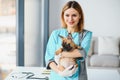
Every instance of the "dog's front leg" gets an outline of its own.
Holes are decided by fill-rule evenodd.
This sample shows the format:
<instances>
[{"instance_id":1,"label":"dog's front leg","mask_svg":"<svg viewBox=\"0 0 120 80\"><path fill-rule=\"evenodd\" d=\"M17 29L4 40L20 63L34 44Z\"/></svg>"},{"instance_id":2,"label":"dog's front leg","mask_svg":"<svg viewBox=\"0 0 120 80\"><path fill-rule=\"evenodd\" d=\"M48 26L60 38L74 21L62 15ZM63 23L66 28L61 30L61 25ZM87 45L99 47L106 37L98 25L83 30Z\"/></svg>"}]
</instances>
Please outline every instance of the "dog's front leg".
<instances>
[{"instance_id":1,"label":"dog's front leg","mask_svg":"<svg viewBox=\"0 0 120 80\"><path fill-rule=\"evenodd\" d=\"M63 48L61 48L59 49L54 53L57 55L59 55L61 52L62 54Z\"/></svg>"}]
</instances>

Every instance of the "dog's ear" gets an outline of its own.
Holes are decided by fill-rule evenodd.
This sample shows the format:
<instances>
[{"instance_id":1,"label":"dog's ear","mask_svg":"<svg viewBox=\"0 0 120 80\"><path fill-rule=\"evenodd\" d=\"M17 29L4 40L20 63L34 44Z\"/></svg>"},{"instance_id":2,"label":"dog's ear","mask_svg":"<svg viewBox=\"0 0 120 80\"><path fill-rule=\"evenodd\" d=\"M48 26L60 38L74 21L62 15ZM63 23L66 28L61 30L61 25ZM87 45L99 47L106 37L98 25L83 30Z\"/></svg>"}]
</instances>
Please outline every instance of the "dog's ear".
<instances>
[{"instance_id":1,"label":"dog's ear","mask_svg":"<svg viewBox=\"0 0 120 80\"><path fill-rule=\"evenodd\" d=\"M58 34L58 35L62 40L64 37Z\"/></svg>"},{"instance_id":2,"label":"dog's ear","mask_svg":"<svg viewBox=\"0 0 120 80\"><path fill-rule=\"evenodd\" d=\"M68 33L68 37L67 38L72 40L72 34L70 33Z\"/></svg>"}]
</instances>

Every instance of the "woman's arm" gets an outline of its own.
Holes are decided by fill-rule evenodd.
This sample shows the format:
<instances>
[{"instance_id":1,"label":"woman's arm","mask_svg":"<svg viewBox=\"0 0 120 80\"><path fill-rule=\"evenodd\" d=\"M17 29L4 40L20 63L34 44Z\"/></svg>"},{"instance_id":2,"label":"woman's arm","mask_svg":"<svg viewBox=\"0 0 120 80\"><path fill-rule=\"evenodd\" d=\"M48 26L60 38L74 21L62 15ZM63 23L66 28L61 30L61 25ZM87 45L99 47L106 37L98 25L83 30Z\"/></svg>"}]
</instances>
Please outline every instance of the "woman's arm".
<instances>
[{"instance_id":1,"label":"woman's arm","mask_svg":"<svg viewBox=\"0 0 120 80\"><path fill-rule=\"evenodd\" d=\"M55 37L56 31L53 31L50 37L49 38L46 48L46 52L45 56L46 66L47 69L51 69L51 65L50 67L51 63L53 64L54 62L54 67L56 63L55 62L54 57L56 49L56 45L55 47L56 43L56 35ZM52 45L52 46L51 47L51 45Z\"/></svg>"},{"instance_id":2,"label":"woman's arm","mask_svg":"<svg viewBox=\"0 0 120 80\"><path fill-rule=\"evenodd\" d=\"M79 50L77 49L74 50L70 52L64 52L66 51L62 52L62 55L60 56L64 57L68 57L75 58L82 57L82 55L81 55Z\"/></svg>"},{"instance_id":3,"label":"woman's arm","mask_svg":"<svg viewBox=\"0 0 120 80\"><path fill-rule=\"evenodd\" d=\"M75 65L70 65L69 67L65 68L65 70L64 71L60 71L57 67L57 65L53 62L52 61L49 65L51 68L53 70L59 74L61 76L66 77L74 75L72 74L76 72L77 68L76 69Z\"/></svg>"},{"instance_id":4,"label":"woman's arm","mask_svg":"<svg viewBox=\"0 0 120 80\"><path fill-rule=\"evenodd\" d=\"M55 62L51 62L50 64L49 62L49 67L53 70L58 73L59 72L59 68L58 70L57 66Z\"/></svg>"}]
</instances>

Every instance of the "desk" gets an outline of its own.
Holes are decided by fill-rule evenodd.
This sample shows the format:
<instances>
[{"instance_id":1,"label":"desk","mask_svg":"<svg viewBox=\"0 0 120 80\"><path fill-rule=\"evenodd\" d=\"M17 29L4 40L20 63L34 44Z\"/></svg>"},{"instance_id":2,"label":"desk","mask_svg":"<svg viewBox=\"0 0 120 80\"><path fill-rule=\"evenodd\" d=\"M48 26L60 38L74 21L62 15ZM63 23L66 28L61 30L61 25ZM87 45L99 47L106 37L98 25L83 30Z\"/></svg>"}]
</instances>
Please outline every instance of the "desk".
<instances>
[{"instance_id":1,"label":"desk","mask_svg":"<svg viewBox=\"0 0 120 80\"><path fill-rule=\"evenodd\" d=\"M46 70L45 68L39 67L17 67L16 69L9 74L5 80L48 80L50 72L50 70ZM88 80L120 80L120 75L119 70L115 69L102 69L96 68L98 69L92 68L94 69L87 69L88 76Z\"/></svg>"},{"instance_id":2,"label":"desk","mask_svg":"<svg viewBox=\"0 0 120 80\"><path fill-rule=\"evenodd\" d=\"M41 67L18 67L8 75L5 80L48 80L49 76L50 70L46 70L45 68Z\"/></svg>"}]
</instances>

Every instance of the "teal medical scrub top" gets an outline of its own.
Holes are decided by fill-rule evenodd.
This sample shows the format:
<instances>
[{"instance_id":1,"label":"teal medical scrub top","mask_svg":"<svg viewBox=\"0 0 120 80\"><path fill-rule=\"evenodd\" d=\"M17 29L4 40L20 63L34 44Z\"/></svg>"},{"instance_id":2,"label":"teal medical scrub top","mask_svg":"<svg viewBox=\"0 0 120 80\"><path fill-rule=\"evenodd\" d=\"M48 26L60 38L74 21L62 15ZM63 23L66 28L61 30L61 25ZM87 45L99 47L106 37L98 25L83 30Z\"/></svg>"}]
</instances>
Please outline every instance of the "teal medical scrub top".
<instances>
[{"instance_id":1,"label":"teal medical scrub top","mask_svg":"<svg viewBox=\"0 0 120 80\"><path fill-rule=\"evenodd\" d=\"M60 35L66 37L68 36L68 32L67 29L62 28L62 29L55 30L52 32L47 44L45 57L46 65L47 69L50 69L49 64L51 61L54 61L55 51L59 49L61 47L62 41L60 37L57 35ZM74 75L67 77L63 77L58 74L54 71L53 70L51 71L49 80L78 80L79 79L80 69L80 60L78 60L77 63L78 65L78 69ZM87 54L89 50L92 36L92 32L90 31L88 31L86 35L82 41L81 43L81 47L83 48L86 53ZM74 32L73 34L72 32L72 37L74 42L76 43L74 44L80 45L80 33L78 32Z\"/></svg>"}]
</instances>

